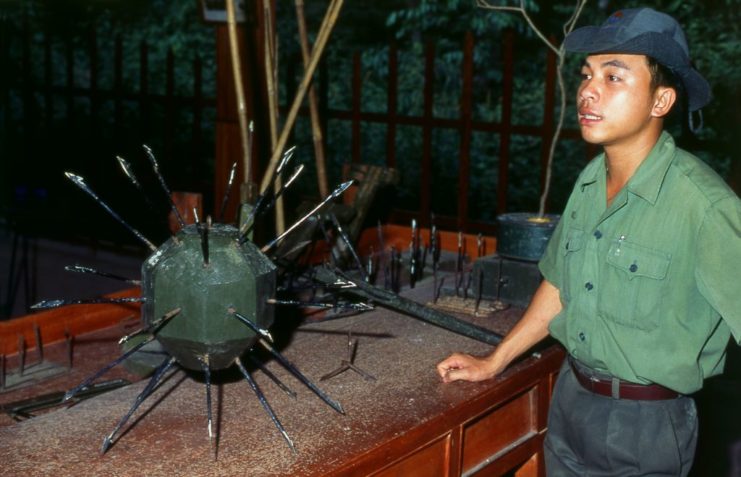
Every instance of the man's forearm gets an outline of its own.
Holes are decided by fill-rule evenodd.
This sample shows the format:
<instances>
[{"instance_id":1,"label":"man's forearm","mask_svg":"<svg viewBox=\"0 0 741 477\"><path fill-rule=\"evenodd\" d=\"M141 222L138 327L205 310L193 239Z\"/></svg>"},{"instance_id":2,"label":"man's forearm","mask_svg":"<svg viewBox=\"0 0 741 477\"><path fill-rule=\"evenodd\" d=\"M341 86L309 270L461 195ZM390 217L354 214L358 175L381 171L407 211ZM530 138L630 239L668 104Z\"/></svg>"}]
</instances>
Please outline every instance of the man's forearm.
<instances>
[{"instance_id":1,"label":"man's forearm","mask_svg":"<svg viewBox=\"0 0 741 477\"><path fill-rule=\"evenodd\" d=\"M495 349L493 353L487 358L491 367L491 371L495 375L504 370L513 360L536 344L548 335L548 326L552 319L560 312L562 307L558 289L547 281L543 280L538 288L522 318Z\"/></svg>"}]
</instances>

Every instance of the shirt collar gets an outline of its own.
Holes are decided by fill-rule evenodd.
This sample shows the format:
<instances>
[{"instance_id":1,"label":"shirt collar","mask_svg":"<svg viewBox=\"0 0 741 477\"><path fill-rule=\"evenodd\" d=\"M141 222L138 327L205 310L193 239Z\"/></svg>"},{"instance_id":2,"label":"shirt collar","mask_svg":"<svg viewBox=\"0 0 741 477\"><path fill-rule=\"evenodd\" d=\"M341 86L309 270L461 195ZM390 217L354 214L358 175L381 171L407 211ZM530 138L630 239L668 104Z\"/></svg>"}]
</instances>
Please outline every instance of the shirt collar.
<instances>
[{"instance_id":1,"label":"shirt collar","mask_svg":"<svg viewBox=\"0 0 741 477\"><path fill-rule=\"evenodd\" d=\"M675 155L675 143L671 135L663 131L657 142L647 157L643 161L627 184L627 187L630 192L653 204L655 204L665 177Z\"/></svg>"},{"instance_id":2,"label":"shirt collar","mask_svg":"<svg viewBox=\"0 0 741 477\"><path fill-rule=\"evenodd\" d=\"M666 174L675 155L675 143L671 135L663 131L649 154L643 161L627 184L627 190L649 202L655 204ZM580 185L583 192L587 186L599 183L601 177L604 183L605 171L605 156L603 152L597 159L600 166L592 168L589 173L584 175Z\"/></svg>"}]
</instances>

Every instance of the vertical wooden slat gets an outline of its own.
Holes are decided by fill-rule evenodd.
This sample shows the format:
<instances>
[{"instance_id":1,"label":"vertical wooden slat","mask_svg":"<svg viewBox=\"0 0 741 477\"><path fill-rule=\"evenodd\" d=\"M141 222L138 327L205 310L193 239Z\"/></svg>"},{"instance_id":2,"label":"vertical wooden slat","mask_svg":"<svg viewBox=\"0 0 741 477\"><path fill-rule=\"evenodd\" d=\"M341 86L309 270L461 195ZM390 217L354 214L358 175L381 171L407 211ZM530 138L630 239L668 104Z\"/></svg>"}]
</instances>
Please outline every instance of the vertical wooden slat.
<instances>
[{"instance_id":1,"label":"vertical wooden slat","mask_svg":"<svg viewBox=\"0 0 741 477\"><path fill-rule=\"evenodd\" d=\"M164 157L166 162L172 163L173 159L173 139L175 118L174 101L175 78L174 69L174 55L172 48L168 48L166 59L166 81L165 104L165 120L164 143Z\"/></svg>"},{"instance_id":2,"label":"vertical wooden slat","mask_svg":"<svg viewBox=\"0 0 741 477\"><path fill-rule=\"evenodd\" d=\"M430 217L431 209L431 185L432 155L431 151L432 147L432 122L434 94L434 78L435 80L434 67L435 47L432 42L427 42L425 49L425 60L423 102L423 137L421 183L421 198L420 209L421 217Z\"/></svg>"},{"instance_id":3,"label":"vertical wooden slat","mask_svg":"<svg viewBox=\"0 0 741 477\"><path fill-rule=\"evenodd\" d=\"M553 138L554 128L555 87L556 83L556 65L557 59L555 54L551 49L547 49L546 68L546 77L545 81L543 122L541 131L542 137L540 160L540 194L544 190L545 184L545 179L549 152ZM551 43L555 43L555 38L550 38Z\"/></svg>"},{"instance_id":4,"label":"vertical wooden slat","mask_svg":"<svg viewBox=\"0 0 741 477\"><path fill-rule=\"evenodd\" d=\"M509 165L509 153L511 133L511 129L514 65L514 34L511 29L504 32L503 43L503 69L502 92L502 110L500 123L501 125L497 193L497 214L506 213L507 207Z\"/></svg>"},{"instance_id":5,"label":"vertical wooden slat","mask_svg":"<svg viewBox=\"0 0 741 477\"><path fill-rule=\"evenodd\" d=\"M468 216L468 205L470 174L470 151L472 131L472 107L473 61L474 39L473 35L470 31L465 34L462 70L462 81L460 121L460 142L458 188L458 199L457 218L459 230L467 230Z\"/></svg>"},{"instance_id":6,"label":"vertical wooden slat","mask_svg":"<svg viewBox=\"0 0 741 477\"><path fill-rule=\"evenodd\" d=\"M356 164L360 162L361 158L360 118L361 91L362 85L361 74L361 59L360 52L356 51L353 55L352 93L352 115L351 152L352 162Z\"/></svg>"},{"instance_id":7,"label":"vertical wooden slat","mask_svg":"<svg viewBox=\"0 0 741 477\"><path fill-rule=\"evenodd\" d=\"M389 168L396 168L396 137L397 115L398 70L398 55L396 43L392 43L389 47L388 67L387 114L386 149L386 163Z\"/></svg>"}]
</instances>

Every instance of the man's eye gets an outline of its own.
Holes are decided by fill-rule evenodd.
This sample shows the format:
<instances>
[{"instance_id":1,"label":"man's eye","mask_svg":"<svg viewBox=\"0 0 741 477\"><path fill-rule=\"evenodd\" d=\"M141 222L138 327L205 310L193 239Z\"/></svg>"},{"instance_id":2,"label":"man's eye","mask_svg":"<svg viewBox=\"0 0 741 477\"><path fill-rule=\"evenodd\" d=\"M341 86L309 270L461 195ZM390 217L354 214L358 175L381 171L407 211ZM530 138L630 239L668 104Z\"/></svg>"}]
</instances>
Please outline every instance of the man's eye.
<instances>
[{"instance_id":1,"label":"man's eye","mask_svg":"<svg viewBox=\"0 0 741 477\"><path fill-rule=\"evenodd\" d=\"M587 73L582 73L584 72L580 73L581 80L584 81L591 79L591 75Z\"/></svg>"},{"instance_id":2,"label":"man's eye","mask_svg":"<svg viewBox=\"0 0 741 477\"><path fill-rule=\"evenodd\" d=\"M613 75L609 75L608 78L610 82L616 82L620 81L620 78L617 76Z\"/></svg>"}]
</instances>

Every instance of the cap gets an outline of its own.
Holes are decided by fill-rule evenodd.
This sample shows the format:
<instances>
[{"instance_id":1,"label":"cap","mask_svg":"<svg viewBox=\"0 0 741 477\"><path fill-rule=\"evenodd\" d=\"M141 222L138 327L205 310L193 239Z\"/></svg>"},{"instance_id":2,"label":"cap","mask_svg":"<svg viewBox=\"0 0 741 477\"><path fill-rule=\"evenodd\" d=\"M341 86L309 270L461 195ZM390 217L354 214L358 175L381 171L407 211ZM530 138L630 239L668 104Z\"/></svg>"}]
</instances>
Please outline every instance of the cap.
<instances>
[{"instance_id":1,"label":"cap","mask_svg":"<svg viewBox=\"0 0 741 477\"><path fill-rule=\"evenodd\" d=\"M589 26L576 29L565 38L564 46L567 51L593 54L608 53L642 54L651 57L672 71L682 83L687 93L689 111L696 111L709 103L712 97L710 86L703 76L692 66L685 36L680 25L673 17L649 8L622 9L614 13L600 26Z\"/></svg>"}]
</instances>

